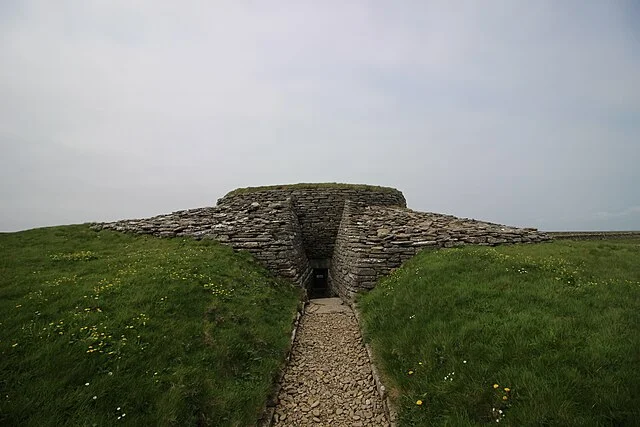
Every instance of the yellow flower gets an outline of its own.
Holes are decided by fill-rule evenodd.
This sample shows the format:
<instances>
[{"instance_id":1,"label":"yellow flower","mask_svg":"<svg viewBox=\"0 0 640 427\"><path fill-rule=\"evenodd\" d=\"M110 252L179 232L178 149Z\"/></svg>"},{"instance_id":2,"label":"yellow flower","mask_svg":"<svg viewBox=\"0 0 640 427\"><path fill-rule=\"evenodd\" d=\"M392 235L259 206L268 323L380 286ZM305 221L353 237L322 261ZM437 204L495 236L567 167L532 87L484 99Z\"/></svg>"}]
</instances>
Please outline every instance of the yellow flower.
<instances>
[{"instance_id":1,"label":"yellow flower","mask_svg":"<svg viewBox=\"0 0 640 427\"><path fill-rule=\"evenodd\" d=\"M504 391L508 393L512 390L511 389L507 387L503 389L505 390Z\"/></svg>"},{"instance_id":2,"label":"yellow flower","mask_svg":"<svg viewBox=\"0 0 640 427\"><path fill-rule=\"evenodd\" d=\"M502 400L506 401L507 399L508 401L508 398L505 394L505 396L503 396Z\"/></svg>"},{"instance_id":3,"label":"yellow flower","mask_svg":"<svg viewBox=\"0 0 640 427\"><path fill-rule=\"evenodd\" d=\"M493 385L494 390L495 389L499 388L499 386L497 383Z\"/></svg>"},{"instance_id":4,"label":"yellow flower","mask_svg":"<svg viewBox=\"0 0 640 427\"><path fill-rule=\"evenodd\" d=\"M423 401L421 400L417 400L416 403L416 405L421 406L423 403Z\"/></svg>"},{"instance_id":5,"label":"yellow flower","mask_svg":"<svg viewBox=\"0 0 640 427\"><path fill-rule=\"evenodd\" d=\"M408 371L408 375L412 375L414 372L415 371L412 370Z\"/></svg>"}]
</instances>

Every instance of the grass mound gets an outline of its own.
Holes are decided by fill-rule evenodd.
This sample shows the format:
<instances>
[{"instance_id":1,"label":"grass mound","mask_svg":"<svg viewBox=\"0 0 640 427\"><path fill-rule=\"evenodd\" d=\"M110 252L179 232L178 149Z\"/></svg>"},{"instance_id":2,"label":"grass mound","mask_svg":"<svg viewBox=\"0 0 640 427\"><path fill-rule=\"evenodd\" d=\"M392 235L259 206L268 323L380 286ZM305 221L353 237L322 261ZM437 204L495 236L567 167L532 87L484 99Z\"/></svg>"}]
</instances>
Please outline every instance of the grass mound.
<instances>
[{"instance_id":1,"label":"grass mound","mask_svg":"<svg viewBox=\"0 0 640 427\"><path fill-rule=\"evenodd\" d=\"M291 324L299 298L299 291L291 284L272 278L246 254L239 254L214 242L133 236L108 231L94 232L86 226L64 226L0 235L0 425L114 425L125 422L132 425L180 425L245 426L255 424L289 342Z\"/></svg>"},{"instance_id":2,"label":"grass mound","mask_svg":"<svg viewBox=\"0 0 640 427\"><path fill-rule=\"evenodd\" d=\"M371 343L379 366L386 376L399 410L400 425L408 426L447 425L470 426L496 422L505 425L610 426L637 425L640 418L640 240L614 241L561 241L547 244L507 246L496 248L472 247L423 252L379 283L377 287L358 301L364 320L365 338Z\"/></svg>"}]
</instances>

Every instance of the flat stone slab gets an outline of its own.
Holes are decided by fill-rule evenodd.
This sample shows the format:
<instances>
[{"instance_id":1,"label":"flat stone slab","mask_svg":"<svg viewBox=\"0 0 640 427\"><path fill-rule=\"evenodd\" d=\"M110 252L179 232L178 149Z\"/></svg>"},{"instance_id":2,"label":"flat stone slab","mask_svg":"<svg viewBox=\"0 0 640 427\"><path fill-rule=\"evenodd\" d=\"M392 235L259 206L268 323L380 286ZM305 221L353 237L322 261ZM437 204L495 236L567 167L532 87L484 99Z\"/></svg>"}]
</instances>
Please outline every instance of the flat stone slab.
<instances>
[{"instance_id":1,"label":"flat stone slab","mask_svg":"<svg viewBox=\"0 0 640 427\"><path fill-rule=\"evenodd\" d=\"M323 298L311 299L308 306L306 310L309 313L315 313L319 314L330 313L352 313L351 308L343 302L341 298L335 297L333 298Z\"/></svg>"}]
</instances>

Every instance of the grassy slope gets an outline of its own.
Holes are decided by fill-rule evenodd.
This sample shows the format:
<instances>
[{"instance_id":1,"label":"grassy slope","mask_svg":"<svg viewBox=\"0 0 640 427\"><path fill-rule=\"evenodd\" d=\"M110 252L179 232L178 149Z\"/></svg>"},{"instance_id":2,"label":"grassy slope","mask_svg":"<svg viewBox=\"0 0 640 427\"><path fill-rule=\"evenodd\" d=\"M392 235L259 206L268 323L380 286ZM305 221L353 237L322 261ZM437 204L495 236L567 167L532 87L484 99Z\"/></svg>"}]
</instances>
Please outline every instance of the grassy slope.
<instances>
[{"instance_id":1,"label":"grassy slope","mask_svg":"<svg viewBox=\"0 0 640 427\"><path fill-rule=\"evenodd\" d=\"M291 323L299 297L295 286L271 278L245 254L239 254L214 242L132 236L106 231L96 233L83 226L66 226L0 235L0 425L108 425L126 423L133 425L249 425L255 423L288 343Z\"/></svg>"},{"instance_id":2,"label":"grassy slope","mask_svg":"<svg viewBox=\"0 0 640 427\"><path fill-rule=\"evenodd\" d=\"M496 248L471 247L422 253L385 279L359 302L365 322L365 333L394 392L400 413L401 425L477 425L498 420L505 425L601 426L640 425L640 244L640 240L561 242L547 244L507 246Z\"/></svg>"}]
</instances>

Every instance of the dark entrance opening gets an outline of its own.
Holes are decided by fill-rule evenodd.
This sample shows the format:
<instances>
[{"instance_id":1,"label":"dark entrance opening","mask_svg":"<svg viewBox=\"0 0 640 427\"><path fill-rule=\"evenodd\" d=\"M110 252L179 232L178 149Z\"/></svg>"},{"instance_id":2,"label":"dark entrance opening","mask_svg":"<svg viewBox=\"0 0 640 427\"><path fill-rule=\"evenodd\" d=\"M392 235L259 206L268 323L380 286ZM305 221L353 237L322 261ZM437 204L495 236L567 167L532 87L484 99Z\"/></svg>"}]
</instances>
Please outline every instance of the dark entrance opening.
<instances>
[{"instance_id":1,"label":"dark entrance opening","mask_svg":"<svg viewBox=\"0 0 640 427\"><path fill-rule=\"evenodd\" d=\"M313 278L311 287L309 290L309 298L324 298L329 297L328 278L328 268L313 268Z\"/></svg>"}]
</instances>

